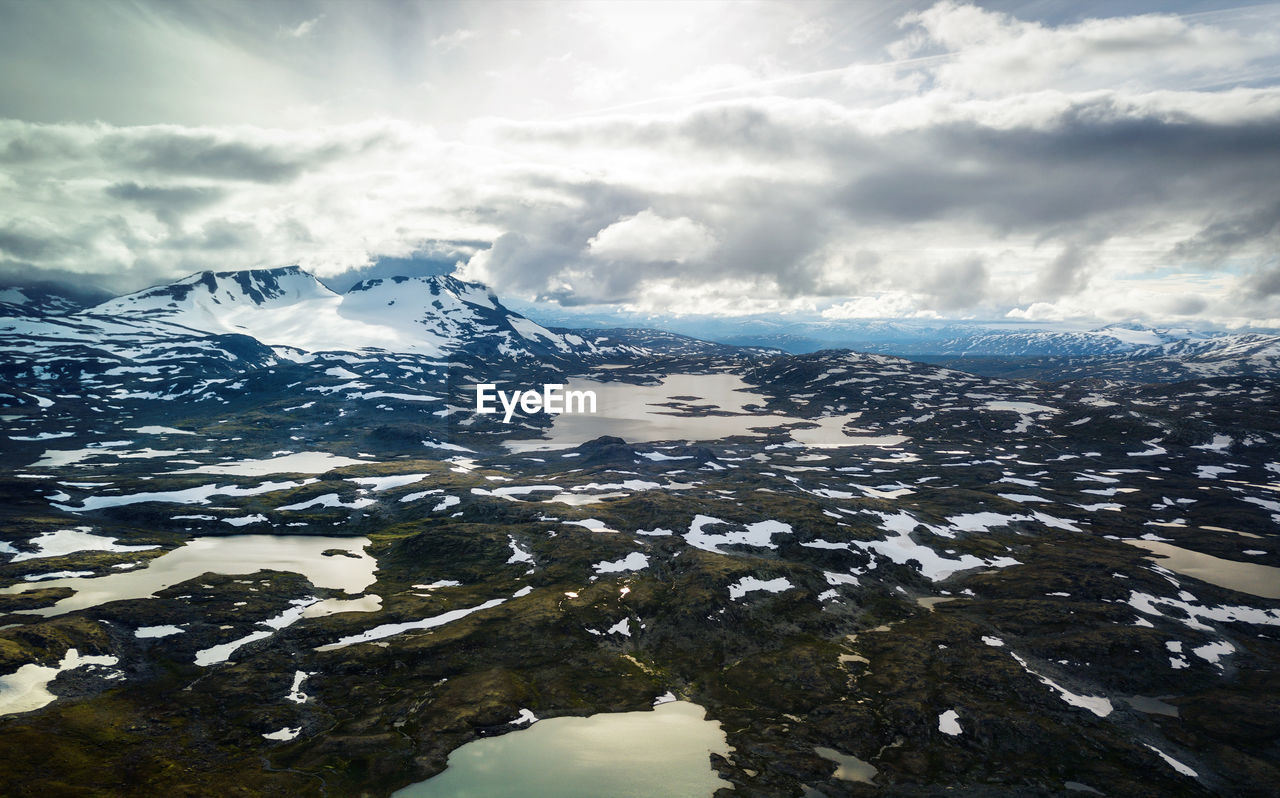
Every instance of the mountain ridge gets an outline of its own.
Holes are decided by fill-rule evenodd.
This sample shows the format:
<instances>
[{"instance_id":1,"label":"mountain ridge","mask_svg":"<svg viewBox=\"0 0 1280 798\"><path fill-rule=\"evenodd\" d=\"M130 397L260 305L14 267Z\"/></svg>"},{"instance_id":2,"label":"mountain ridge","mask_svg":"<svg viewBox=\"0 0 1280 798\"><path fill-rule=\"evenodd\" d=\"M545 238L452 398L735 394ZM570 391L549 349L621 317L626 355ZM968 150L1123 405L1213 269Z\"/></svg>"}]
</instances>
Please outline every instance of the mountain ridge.
<instances>
[{"instance_id":1,"label":"mountain ridge","mask_svg":"<svg viewBox=\"0 0 1280 798\"><path fill-rule=\"evenodd\" d=\"M467 346L487 344L504 356L543 356L573 352L573 343L501 305L490 288L448 276L377 278L359 282L341 294L323 285L315 276L295 265L281 268L196 273L173 283L155 286L102 303L77 314L169 323L208 333L245 333L268 345L306 351L378 349L442 357Z\"/></svg>"},{"instance_id":2,"label":"mountain ridge","mask_svg":"<svg viewBox=\"0 0 1280 798\"><path fill-rule=\"evenodd\" d=\"M436 360L471 355L508 361L531 360L570 368L617 358L706 354L775 354L805 343L790 332L796 325L778 321L763 338L748 333L712 340L660 329L547 327L503 304L492 288L449 275L377 277L359 281L340 294L298 265L270 268L201 272L79 309L71 299L40 293L34 301L12 288L4 295L24 301L11 307L0 301L0 315L54 323L114 325L125 321L136 331L152 329L165 340L184 330L206 335L246 335L275 350L277 357L298 358L319 351L377 351L419 354ZM1033 330L953 323L926 327L886 320L861 324L868 340L840 348L930 362L992 376L1021 376L1056 381L1097 378L1134 382L1173 381L1232 374L1280 374L1280 337L1266 332L1235 333L1152 327L1134 322L1113 323L1093 330ZM776 339L783 345L774 348L761 342Z\"/></svg>"}]
</instances>

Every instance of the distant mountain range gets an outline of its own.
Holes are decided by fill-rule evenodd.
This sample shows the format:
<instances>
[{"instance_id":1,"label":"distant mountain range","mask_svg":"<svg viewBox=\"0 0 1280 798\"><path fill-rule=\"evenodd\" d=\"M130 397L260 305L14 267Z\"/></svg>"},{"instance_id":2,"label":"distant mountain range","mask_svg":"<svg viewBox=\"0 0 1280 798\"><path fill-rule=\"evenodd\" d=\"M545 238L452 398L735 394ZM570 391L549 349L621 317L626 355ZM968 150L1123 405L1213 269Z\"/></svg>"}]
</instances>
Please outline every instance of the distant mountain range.
<instances>
[{"instance_id":1,"label":"distant mountain range","mask_svg":"<svg viewBox=\"0 0 1280 798\"><path fill-rule=\"evenodd\" d=\"M307 397L306 390L358 399L435 400L443 392L463 407L469 401L468 386L512 371L541 372L548 378L583 372L600 363L667 362L684 357L722 357L729 363L779 352L714 344L665 332L624 330L590 331L550 330L503 306L485 286L442 276L366 280L339 295L298 267L230 272L206 272L80 309L74 303L10 292L14 302L0 322L0 405L13 407L53 401L48 397L96 397L95 401L174 401L234 404L249 396Z\"/></svg>"},{"instance_id":2,"label":"distant mountain range","mask_svg":"<svg viewBox=\"0 0 1280 798\"><path fill-rule=\"evenodd\" d=\"M1088 331L1016 330L977 330L941 340L931 347L934 351L917 354L1025 357L1060 355L1096 355L1135 351L1148 347L1189 340L1201 341L1216 337L1221 334L1200 332L1187 329L1157 329L1130 323L1120 323Z\"/></svg>"},{"instance_id":3,"label":"distant mountain range","mask_svg":"<svg viewBox=\"0 0 1280 798\"><path fill-rule=\"evenodd\" d=\"M0 315L25 321L12 323L0 333L39 340L98 338L103 343L127 330L130 336L147 333L164 340L196 333L207 336L246 336L280 357L295 358L303 353L367 350L412 354L435 359L465 355L508 361L531 360L566 368L618 357L659 357L721 354L733 356L839 348L911 358L990 376L1020 376L1051 380L1095 378L1142 382L1171 381L1218 375L1270 375L1280 373L1280 335L1152 328L1127 322L1079 332L963 322L876 320L806 322L757 318L672 322L676 327L705 334L625 327L590 329L540 324L504 305L488 287L447 276L399 277L364 280L340 294L297 266L281 268L203 273L89 306L84 299L47 287L0 290ZM542 320L582 319L536 307Z\"/></svg>"},{"instance_id":4,"label":"distant mountain range","mask_svg":"<svg viewBox=\"0 0 1280 798\"><path fill-rule=\"evenodd\" d=\"M1275 330L1255 330L1245 333L1175 327L1158 328L1131 322L1112 324L1089 330L1071 330L1025 323L920 319L809 319L780 316L716 317L699 316L663 317L633 313L589 314L542 306L516 306L542 323L559 327L658 326L673 332L728 344L773 348L796 354L829 349L848 349L944 364L962 370L992 376L1025 376L1053 380L1092 376L1135 381L1169 381L1213 373L1230 373L1237 361L1242 374L1270 373L1280 337Z\"/></svg>"},{"instance_id":5,"label":"distant mountain range","mask_svg":"<svg viewBox=\"0 0 1280 798\"><path fill-rule=\"evenodd\" d=\"M1280 375L1280 336L1250 333L1246 334L1221 334L1212 336L1170 340L1156 344L1134 346L1096 354L935 357L920 357L925 361L988 376L1032 378L1055 381L1093 379L1143 383L1172 382L1223 376L1254 376L1275 378Z\"/></svg>"}]
</instances>

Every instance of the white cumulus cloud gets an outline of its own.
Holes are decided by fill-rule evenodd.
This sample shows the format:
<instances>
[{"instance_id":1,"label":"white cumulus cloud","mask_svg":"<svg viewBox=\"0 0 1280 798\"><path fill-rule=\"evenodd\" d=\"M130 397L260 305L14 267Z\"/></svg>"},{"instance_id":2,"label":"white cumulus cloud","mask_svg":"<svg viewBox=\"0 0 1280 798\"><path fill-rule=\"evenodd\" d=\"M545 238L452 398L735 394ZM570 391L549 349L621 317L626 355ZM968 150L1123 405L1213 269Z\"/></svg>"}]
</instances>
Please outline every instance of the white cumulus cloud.
<instances>
[{"instance_id":1,"label":"white cumulus cloud","mask_svg":"<svg viewBox=\"0 0 1280 798\"><path fill-rule=\"evenodd\" d=\"M833 320L861 318L886 318L909 317L929 318L938 317L937 313L920 307L925 303L924 297L897 291L893 291L878 295L857 297L830 307L822 311L822 317Z\"/></svg>"},{"instance_id":2,"label":"white cumulus cloud","mask_svg":"<svg viewBox=\"0 0 1280 798\"><path fill-rule=\"evenodd\" d=\"M623 218L602 229L586 242L588 251L593 256L615 260L646 262L672 262L681 263L703 259L716 247L716 237L703 225L687 217L665 218L655 213L650 208L634 215Z\"/></svg>"}]
</instances>

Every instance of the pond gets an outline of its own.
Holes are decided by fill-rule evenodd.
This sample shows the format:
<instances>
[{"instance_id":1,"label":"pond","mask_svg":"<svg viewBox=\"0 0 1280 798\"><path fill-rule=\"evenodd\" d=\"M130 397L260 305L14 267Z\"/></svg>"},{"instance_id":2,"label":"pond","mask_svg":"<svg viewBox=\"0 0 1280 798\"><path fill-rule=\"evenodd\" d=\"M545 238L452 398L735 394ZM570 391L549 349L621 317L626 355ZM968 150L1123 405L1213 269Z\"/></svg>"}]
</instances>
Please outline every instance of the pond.
<instances>
[{"instance_id":1,"label":"pond","mask_svg":"<svg viewBox=\"0 0 1280 798\"><path fill-rule=\"evenodd\" d=\"M358 537L285 536L278 535L237 535L193 538L182 546L148 561L147 566L97 577L75 577L41 580L4 588L0 593L16 593L31 589L67 587L77 591L49 607L20 612L52 616L117 600L153 597L156 592L209 572L232 575L248 575L264 569L298 573L308 578L315 587L340 589L349 594L357 594L373 583L376 561L364 551L368 538ZM325 555L326 550L341 550L345 554Z\"/></svg>"},{"instance_id":2,"label":"pond","mask_svg":"<svg viewBox=\"0 0 1280 798\"><path fill-rule=\"evenodd\" d=\"M647 711L599 714L587 717L561 717L536 722L527 729L470 742L450 754L445 772L396 792L395 798L463 798L471 796L490 798L607 798L710 798L717 789L732 786L712 772L709 757L712 751L726 756L730 751L719 723L706 719L702 706L674 700Z\"/></svg>"},{"instance_id":3,"label":"pond","mask_svg":"<svg viewBox=\"0 0 1280 798\"><path fill-rule=\"evenodd\" d=\"M897 446L908 439L899 435L850 435L843 432L845 425L858 417L854 414L807 419L768 412L763 408L766 398L736 374L678 374L666 376L658 384L642 385L571 377L565 390L595 392L597 413L567 413L556 415L545 439L508 441L507 448L517 452L553 450L573 447L607 434L619 437L630 443L662 441L710 441L738 435L761 436L761 430L787 425L814 425L790 430L791 439L809 446Z\"/></svg>"},{"instance_id":4,"label":"pond","mask_svg":"<svg viewBox=\"0 0 1280 798\"><path fill-rule=\"evenodd\" d=\"M1125 543L1146 549L1157 556L1156 564L1175 572L1196 578L1214 585L1265 598L1280 599L1280 568L1258 564L1225 559L1182 548L1165 542L1131 539L1126 539Z\"/></svg>"},{"instance_id":5,"label":"pond","mask_svg":"<svg viewBox=\"0 0 1280 798\"><path fill-rule=\"evenodd\" d=\"M853 781L871 784L877 773L876 768L858 757L840 752L834 749L823 747L815 747L815 752L820 756L833 762L837 765L834 777L842 780Z\"/></svg>"},{"instance_id":6,"label":"pond","mask_svg":"<svg viewBox=\"0 0 1280 798\"><path fill-rule=\"evenodd\" d=\"M373 464L372 460L361 460L340 456L325 452L300 452L264 459L251 459L206 465L173 472L181 474L203 474L245 476L261 476L285 473L318 474L334 469L352 465Z\"/></svg>"}]
</instances>

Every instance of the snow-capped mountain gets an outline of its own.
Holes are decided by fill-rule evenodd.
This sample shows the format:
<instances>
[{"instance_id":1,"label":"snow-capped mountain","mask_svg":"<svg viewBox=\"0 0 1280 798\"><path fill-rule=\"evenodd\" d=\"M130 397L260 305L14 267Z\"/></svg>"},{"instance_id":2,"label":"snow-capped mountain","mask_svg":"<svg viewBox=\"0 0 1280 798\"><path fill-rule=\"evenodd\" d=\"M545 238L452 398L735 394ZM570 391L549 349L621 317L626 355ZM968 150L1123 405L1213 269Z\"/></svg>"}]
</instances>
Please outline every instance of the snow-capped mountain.
<instances>
[{"instance_id":1,"label":"snow-capped mountain","mask_svg":"<svg viewBox=\"0 0 1280 798\"><path fill-rule=\"evenodd\" d=\"M712 342L662 330L629 328L574 329L552 328L557 333L569 337L582 338L596 358L615 359L646 358L721 357L735 360L773 356L784 354L783 350L769 347L741 346Z\"/></svg>"},{"instance_id":2,"label":"snow-capped mountain","mask_svg":"<svg viewBox=\"0 0 1280 798\"><path fill-rule=\"evenodd\" d=\"M20 318L70 314L103 300L105 294L95 289L87 289L80 291L72 291L63 286L52 284L37 284L20 286L0 287L0 317Z\"/></svg>"},{"instance_id":3,"label":"snow-capped mountain","mask_svg":"<svg viewBox=\"0 0 1280 798\"><path fill-rule=\"evenodd\" d=\"M6 387L0 394L0 406L45 405L67 398L77 398L84 390L112 400L166 396L198 396L211 386L233 383L232 376L249 369L270 367L280 359L273 350L245 335L208 334L161 323L78 314L74 315L0 319L0 380Z\"/></svg>"},{"instance_id":4,"label":"snow-capped mountain","mask_svg":"<svg viewBox=\"0 0 1280 798\"><path fill-rule=\"evenodd\" d=\"M309 392L337 396L356 403L392 399L403 402L443 401L439 397L513 368L554 375L581 373L595 365L712 356L735 362L769 353L703 342L674 334L632 330L591 331L549 330L506 308L487 287L446 276L376 279L359 282L344 294L334 292L297 267L277 269L203 273L105 302L81 312L0 318L0 379L9 389L0 392L0 406L13 407L63 400L92 402L159 399L224 404L252 395L258 403L279 394L290 407ZM448 413L436 407L433 418L442 422ZM256 375L248 381L235 378L248 370Z\"/></svg>"},{"instance_id":5,"label":"snow-capped mountain","mask_svg":"<svg viewBox=\"0 0 1280 798\"><path fill-rule=\"evenodd\" d=\"M584 344L580 338L556 334L502 306L486 287L447 276L403 277L362 281L340 295L297 266L283 268L222 272L202 272L176 282L120 297L85 311L84 315L162 322L214 334L246 334L268 345L312 352L375 349L442 357L465 347L489 349L508 357L568 354Z\"/></svg>"},{"instance_id":6,"label":"snow-capped mountain","mask_svg":"<svg viewBox=\"0 0 1280 798\"><path fill-rule=\"evenodd\" d=\"M1260 333L1222 334L1168 341L1151 345L1118 347L1113 351L1094 354L1072 354L1069 348L1065 354L983 356L959 355L924 358L930 362L985 376L1018 377L1058 382L1086 379L1100 379L1131 383L1162 383L1231 376L1274 378L1280 375L1280 336Z\"/></svg>"},{"instance_id":7,"label":"snow-capped mountain","mask_svg":"<svg viewBox=\"0 0 1280 798\"><path fill-rule=\"evenodd\" d=\"M727 346L658 330L548 328L503 305L488 287L447 276L397 277L364 280L340 294L297 266L282 268L200 273L70 313L72 299L12 289L2 295L24 302L0 327L0 341L11 354L5 373L62 373L67 377L121 368L149 368L167 352L204 353L236 347L238 337L266 349L253 356L306 361L320 351L412 356L434 362L471 358L479 364L526 362L568 372L598 363L713 355L733 360L777 353L776 348L747 347L740 337ZM1258 333L1241 335L1180 329L1155 329L1128 322L1081 332L952 323L933 326L870 320L856 328L866 340L842 348L926 360L975 373L1057 380L1100 377L1131 382L1165 382L1219 375L1274 375L1280 372L1280 337ZM128 353L146 353L145 364Z\"/></svg>"},{"instance_id":8,"label":"snow-capped mountain","mask_svg":"<svg viewBox=\"0 0 1280 798\"><path fill-rule=\"evenodd\" d=\"M1187 329L1156 329L1133 323L1119 323L1088 331L1021 330L986 330L940 341L933 346L934 351L921 354L987 357L1092 356L1113 354L1184 341L1202 341L1212 338L1214 334L1202 333Z\"/></svg>"},{"instance_id":9,"label":"snow-capped mountain","mask_svg":"<svg viewBox=\"0 0 1280 798\"><path fill-rule=\"evenodd\" d=\"M1223 333L1195 331L1189 328L1154 328L1131 322L1111 324L1088 333L1096 336L1112 338L1132 347L1153 346L1185 341L1200 341L1218 337Z\"/></svg>"},{"instance_id":10,"label":"snow-capped mountain","mask_svg":"<svg viewBox=\"0 0 1280 798\"><path fill-rule=\"evenodd\" d=\"M1063 378L1074 376L1104 376L1111 379L1147 382L1165 382L1221 376L1253 376L1274 377L1280 373L1280 336L1267 334L1247 333L1196 339L1175 340L1156 345L1140 347L1106 358L1098 358L1091 362L1073 362L1075 375L1069 369L1063 369Z\"/></svg>"},{"instance_id":11,"label":"snow-capped mountain","mask_svg":"<svg viewBox=\"0 0 1280 798\"><path fill-rule=\"evenodd\" d=\"M796 354L835 348L912 357L1023 357L1107 355L1182 340L1200 340L1224 334L1173 328L1155 328L1131 322L1113 324L1090 330L1072 330L1008 322L948 321L932 319L893 319L795 320L782 317L729 317L655 318L637 319L633 326L654 326L677 333L738 346L759 346L779 349ZM570 315L560 311L529 308L529 314L543 322L561 327L619 326L596 321L574 324Z\"/></svg>"}]
</instances>

